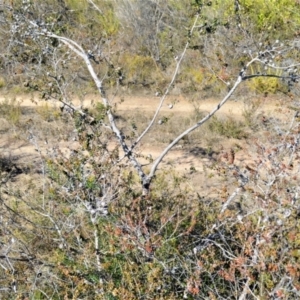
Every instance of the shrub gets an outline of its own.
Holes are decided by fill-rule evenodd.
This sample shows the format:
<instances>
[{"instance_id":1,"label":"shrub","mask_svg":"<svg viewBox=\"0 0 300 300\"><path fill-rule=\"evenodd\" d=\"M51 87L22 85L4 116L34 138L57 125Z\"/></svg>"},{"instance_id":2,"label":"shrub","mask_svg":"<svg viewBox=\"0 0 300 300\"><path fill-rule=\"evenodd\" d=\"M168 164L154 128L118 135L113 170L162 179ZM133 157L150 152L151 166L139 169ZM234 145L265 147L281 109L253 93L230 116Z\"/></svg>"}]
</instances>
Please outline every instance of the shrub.
<instances>
[{"instance_id":1,"label":"shrub","mask_svg":"<svg viewBox=\"0 0 300 300\"><path fill-rule=\"evenodd\" d=\"M247 133L245 131L245 126L242 122L234 120L234 119L230 117L224 120L218 118L214 116L215 117L212 117L208 124L208 126L209 130L218 134L222 136L227 136L225 137L231 138L242 139L247 137Z\"/></svg>"},{"instance_id":2,"label":"shrub","mask_svg":"<svg viewBox=\"0 0 300 300\"><path fill-rule=\"evenodd\" d=\"M132 84L142 86L146 86L148 87L154 85L155 81L157 74L158 69L154 61L151 57L147 56L134 55L130 54L126 54L121 58L124 64L124 68L125 82L128 84Z\"/></svg>"},{"instance_id":3,"label":"shrub","mask_svg":"<svg viewBox=\"0 0 300 300\"><path fill-rule=\"evenodd\" d=\"M41 116L42 119L48 122L50 122L59 118L61 114L60 110L54 107L50 107L48 103L46 102L41 104L36 108L36 110L37 114Z\"/></svg>"},{"instance_id":4,"label":"shrub","mask_svg":"<svg viewBox=\"0 0 300 300\"><path fill-rule=\"evenodd\" d=\"M15 98L11 99L6 99L0 103L0 114L9 122L14 125L16 125L19 123L21 115L21 111L20 104Z\"/></svg>"},{"instance_id":5,"label":"shrub","mask_svg":"<svg viewBox=\"0 0 300 300\"><path fill-rule=\"evenodd\" d=\"M185 68L181 73L178 79L181 82L182 86L181 91L185 94L193 93L200 90L202 86L204 78L204 74L203 70L199 69L189 68Z\"/></svg>"},{"instance_id":6,"label":"shrub","mask_svg":"<svg viewBox=\"0 0 300 300\"><path fill-rule=\"evenodd\" d=\"M282 85L281 80L277 78L270 78L272 79L265 78L259 77L261 78L255 78L248 83L249 87L257 93L260 94L269 94L267 93L273 94L277 93L280 89Z\"/></svg>"},{"instance_id":7,"label":"shrub","mask_svg":"<svg viewBox=\"0 0 300 300\"><path fill-rule=\"evenodd\" d=\"M2 88L6 86L6 81L4 77L2 76L0 76L0 88Z\"/></svg>"},{"instance_id":8,"label":"shrub","mask_svg":"<svg viewBox=\"0 0 300 300\"><path fill-rule=\"evenodd\" d=\"M241 26L245 27L249 26L253 26L252 30L254 29L255 33L263 33L268 35L268 38L275 39L284 39L292 37L299 26L300 22L299 16L297 13L299 4L297 1L289 0L281 0L277 1L269 0L243 0L239 2L239 11L242 22ZM236 7L232 1L222 1L218 6L224 9L226 13L224 15L230 18L236 18L235 11Z\"/></svg>"},{"instance_id":9,"label":"shrub","mask_svg":"<svg viewBox=\"0 0 300 300\"><path fill-rule=\"evenodd\" d=\"M245 102L245 106L243 112L242 111L242 116L243 116L245 121L245 125L250 127L252 129L257 129L257 111L261 103L261 100L254 100L250 99Z\"/></svg>"}]
</instances>

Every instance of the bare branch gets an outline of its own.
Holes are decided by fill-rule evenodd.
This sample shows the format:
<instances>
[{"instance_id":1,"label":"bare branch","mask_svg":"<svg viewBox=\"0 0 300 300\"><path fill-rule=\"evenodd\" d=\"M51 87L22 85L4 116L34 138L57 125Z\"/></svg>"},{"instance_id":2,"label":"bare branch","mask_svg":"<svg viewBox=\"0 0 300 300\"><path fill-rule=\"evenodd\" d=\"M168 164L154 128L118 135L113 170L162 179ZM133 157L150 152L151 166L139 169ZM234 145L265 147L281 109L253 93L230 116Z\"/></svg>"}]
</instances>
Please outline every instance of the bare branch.
<instances>
[{"instance_id":1,"label":"bare branch","mask_svg":"<svg viewBox=\"0 0 300 300\"><path fill-rule=\"evenodd\" d=\"M199 14L197 14L194 21L193 25L190 31L190 37L186 44L184 49L178 59L176 65L172 78L164 94L161 98L160 102L152 119L145 130L143 132L137 139L130 149L132 149L136 146L147 133L153 125L165 100L169 93L174 83L179 71L180 66L183 60L187 50L190 44L190 39L196 27L199 18Z\"/></svg>"},{"instance_id":2,"label":"bare branch","mask_svg":"<svg viewBox=\"0 0 300 300\"><path fill-rule=\"evenodd\" d=\"M103 15L103 13L101 9L92 1L94 0L88 0L89 4L90 2L94 8L102 15Z\"/></svg>"},{"instance_id":3,"label":"bare branch","mask_svg":"<svg viewBox=\"0 0 300 300\"><path fill-rule=\"evenodd\" d=\"M151 169L149 176L151 178L153 177L156 171L158 166L161 162L167 153L185 136L202 125L212 117L228 100L232 95L237 88L241 83L243 79L242 75L240 75L234 85L229 92L219 104L207 115L201 120L174 139L174 141L167 146L160 155L155 161Z\"/></svg>"}]
</instances>

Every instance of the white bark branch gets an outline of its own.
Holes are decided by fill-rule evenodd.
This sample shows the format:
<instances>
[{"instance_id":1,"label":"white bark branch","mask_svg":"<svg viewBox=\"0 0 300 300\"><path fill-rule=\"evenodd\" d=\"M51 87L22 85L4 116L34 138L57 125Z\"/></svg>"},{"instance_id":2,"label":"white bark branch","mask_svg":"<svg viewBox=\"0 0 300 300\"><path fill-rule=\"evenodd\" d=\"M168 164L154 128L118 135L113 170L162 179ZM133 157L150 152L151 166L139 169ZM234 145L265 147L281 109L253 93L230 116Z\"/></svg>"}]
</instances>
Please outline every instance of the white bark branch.
<instances>
[{"instance_id":1,"label":"white bark branch","mask_svg":"<svg viewBox=\"0 0 300 300\"><path fill-rule=\"evenodd\" d=\"M219 104L207 115L201 120L186 130L181 134L173 140L173 142L169 144L155 161L151 169L149 176L151 178L154 176L158 166L161 162L167 153L185 136L202 125L212 117L227 101L232 95L237 88L243 80L242 75L240 75L234 85L229 92Z\"/></svg>"},{"instance_id":2,"label":"white bark branch","mask_svg":"<svg viewBox=\"0 0 300 300\"><path fill-rule=\"evenodd\" d=\"M190 37L186 44L183 51L179 57L178 61L177 61L175 70L171 80L164 94L161 98L160 102L152 119L147 127L143 132L137 139L135 143L132 145L132 149L137 145L150 129L153 125L158 115L165 100L169 93L171 88L173 85L178 74L180 66L182 62L187 50L190 43ZM194 21L193 25L190 31L190 35L192 35L192 34L195 29L199 18L199 14L197 14Z\"/></svg>"},{"instance_id":3,"label":"white bark branch","mask_svg":"<svg viewBox=\"0 0 300 300\"><path fill-rule=\"evenodd\" d=\"M106 97L103 88L102 82L97 76L96 72L95 72L87 53L83 49L79 44L72 40L52 33L48 31L44 32L45 31L41 31L37 33L43 36L55 38L63 43L80 57L81 57L86 65L89 72L93 80L102 99L102 103L106 108L106 113L112 130L115 134L125 154L128 158L131 163L138 173L143 185L144 186L148 186L149 182L148 178L144 172L140 163L138 162L133 153L126 143L125 138L117 126L113 114L110 109L109 101ZM38 28L38 25L30 21L32 25ZM143 192L146 193L146 191Z\"/></svg>"}]
</instances>

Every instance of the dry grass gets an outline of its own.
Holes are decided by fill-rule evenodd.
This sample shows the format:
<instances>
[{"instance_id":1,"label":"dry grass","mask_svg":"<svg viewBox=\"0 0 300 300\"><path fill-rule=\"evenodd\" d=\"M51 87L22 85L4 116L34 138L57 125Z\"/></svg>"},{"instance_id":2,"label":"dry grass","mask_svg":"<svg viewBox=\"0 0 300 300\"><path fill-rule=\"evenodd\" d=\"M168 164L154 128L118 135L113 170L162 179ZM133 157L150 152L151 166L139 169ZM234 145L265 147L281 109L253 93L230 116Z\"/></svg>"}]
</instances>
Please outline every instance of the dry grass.
<instances>
[{"instance_id":1,"label":"dry grass","mask_svg":"<svg viewBox=\"0 0 300 300\"><path fill-rule=\"evenodd\" d=\"M172 166L186 175L191 186L203 190L204 186L195 182L205 182L205 177L209 176L210 180L205 187L212 186L221 179L213 167L215 163L224 153L232 148L237 152L236 164L243 160L248 150L253 134L264 136L269 120L270 110L274 111L277 107L271 102L266 103L259 99L245 103L239 102L229 102L217 117L213 119L183 139L165 158L162 168ZM79 146L76 140L76 132L73 122L65 115L61 115L61 111L45 102L35 106L33 99L38 103L36 98L32 96L25 96L23 101L18 97L8 98L1 102L0 106L2 129L0 140L3 152L7 156L11 155L18 158L18 163L22 165L27 164L29 169L36 170L34 166L40 155L47 155L53 153L53 149L61 149L67 153ZM161 150L165 147L185 128L189 127L202 118L205 113L215 106L216 102L210 99L204 101L191 103L180 97L168 99L153 127L145 137L137 150L144 164L149 164L151 160L147 158L150 153L154 160ZM152 118L154 109L158 102L158 98L148 99L150 98L133 97L117 105L117 121L128 140L133 142L144 129ZM285 115L287 111L275 112L278 120ZM84 105L91 105L91 101L89 97L83 100ZM170 102L175 104L172 110L167 107ZM164 120L163 124L159 125L157 120ZM265 116L269 119L265 122L261 116ZM91 108L94 114L98 112ZM108 147L113 148L113 144Z\"/></svg>"},{"instance_id":2,"label":"dry grass","mask_svg":"<svg viewBox=\"0 0 300 300\"><path fill-rule=\"evenodd\" d=\"M29 262L11 262L16 272L7 272L5 278L0 277L0 283L7 287L15 280L18 284L18 295L28 291L28 286L34 286L30 295L31 299L45 299L44 294L67 295L68 291L73 291L73 297L97 299L99 290L103 291L99 299L113 294L126 299L134 299L146 290L153 295L152 299L182 299L182 291L187 285L194 294L199 291L188 283L198 285L190 275L197 270L194 259L189 259L191 253L201 268L198 277L206 281L202 288L213 287L215 283L208 280L205 274L212 273L220 285L231 287L232 281L227 280L233 265L238 268L241 263L264 288L271 282L268 277L255 278L260 266L252 266L253 257L250 250L254 244L245 233L249 232L249 237L257 235L258 230L262 231L261 236L268 238L268 228L260 222L261 212L256 210L261 208L265 211L264 201L268 201L267 214L285 219L284 211L277 199L277 194L286 202L288 192L276 184L271 187L275 190L268 197L258 190L255 184L258 177L262 187L266 181L264 170L258 168L259 176L251 175L253 162L258 158L268 161L254 138L268 131L265 146L270 153L276 151L270 147L270 141L280 145L280 138L268 124L276 122L283 127L278 111L273 119L266 113L267 120L260 121L261 110L254 111L258 116L250 126L246 125L247 118L243 116L230 127L226 123L227 116L222 114L192 134L168 154L154 180L150 199L139 198L139 178L126 166L112 163L118 159L118 153L111 151L108 160L102 160L107 154L106 149L99 144L88 154L82 149L71 155L73 144L80 144L72 139L77 136L74 123L77 123L78 138L80 139L80 119L73 122L63 114L56 119L57 109L46 106L21 106L16 108L5 103L3 109L13 111L20 108L19 120L15 124L9 116L1 118L9 130L1 134L2 153L0 160L2 187L2 212L5 236L2 242L23 258L29 258ZM160 125L156 123L138 149L137 153L147 165L146 153L151 153L154 159L173 137L181 132L182 128L190 126L201 116L202 110L178 114L165 108L159 118L165 117L167 121ZM143 113L132 110L120 112L118 122L129 139L134 140L147 124L153 114L149 110ZM110 191L117 197L108 206L109 216L98 217L95 227L93 221L93 213L88 211L85 203L94 203L95 197L108 196ZM238 180L233 167L249 172L252 181L241 195L232 201L223 215L218 212L238 185ZM230 259L213 243L202 249L202 241L209 240L217 220L224 239L216 236L218 245L226 241L223 245L234 259ZM95 126L96 132L86 132L99 137L96 142L104 143L112 137L103 128ZM271 243L266 243L266 247L259 248L263 258L272 258L274 254ZM101 259L101 270L96 268L97 254L94 235L99 236ZM233 134L239 127L239 122L243 122L247 135L241 139L234 138ZM220 263L223 273L213 264L205 264L208 260ZM296 189L299 177L295 177L289 186ZM99 107L93 114L102 119L103 115ZM292 227L297 222L295 217L286 225ZM17 133L19 138L9 139L11 132ZM271 165L267 172L274 175L276 171ZM296 260L298 254L293 251L291 261ZM242 214L242 222L237 222L237 214ZM283 163L279 154L276 166ZM269 220L274 229L275 218ZM10 268L4 261L1 267ZM284 168L290 171L291 166L287 164ZM295 238L284 235L286 240ZM230 131L224 134L223 127ZM110 150L116 145L110 144ZM35 259L30 261L32 253ZM99 278L105 278L104 284ZM164 284L164 292L160 287Z\"/></svg>"}]
</instances>

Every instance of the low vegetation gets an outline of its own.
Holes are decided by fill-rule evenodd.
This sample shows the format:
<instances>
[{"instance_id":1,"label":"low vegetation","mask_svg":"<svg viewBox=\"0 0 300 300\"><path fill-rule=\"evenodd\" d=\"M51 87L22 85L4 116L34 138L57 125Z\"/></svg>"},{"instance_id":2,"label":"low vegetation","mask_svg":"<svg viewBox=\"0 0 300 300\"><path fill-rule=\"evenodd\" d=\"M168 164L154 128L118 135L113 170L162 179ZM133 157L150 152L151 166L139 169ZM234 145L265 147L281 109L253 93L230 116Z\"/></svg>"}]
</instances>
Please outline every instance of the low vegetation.
<instances>
[{"instance_id":1,"label":"low vegetation","mask_svg":"<svg viewBox=\"0 0 300 300\"><path fill-rule=\"evenodd\" d=\"M0 105L1 138L0 169L0 299L219 299L296 299L300 297L299 153L300 141L298 87L298 2L289 0L271 1L161 1L139 0L47 1L17 1L0 4L1 35L2 39L0 61L1 68L0 89L6 95ZM123 111L119 109L124 100L129 101L134 93L148 101L156 94L162 107L153 119L155 109ZM240 115L216 113L230 97L246 104ZM165 156L163 162L149 152L155 147L179 151L181 156L169 163ZM203 107L201 101L211 96L222 99L210 113ZM181 98L189 99L194 108L190 113L174 110ZM178 169L182 156L201 161L201 168L190 163L186 170ZM18 100L21 93L33 101L29 108ZM183 131L197 125L194 129L173 144ZM16 152L23 147L31 147L31 152Z\"/></svg>"}]
</instances>

